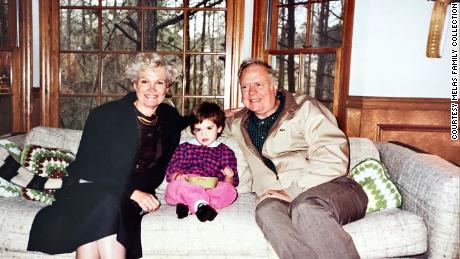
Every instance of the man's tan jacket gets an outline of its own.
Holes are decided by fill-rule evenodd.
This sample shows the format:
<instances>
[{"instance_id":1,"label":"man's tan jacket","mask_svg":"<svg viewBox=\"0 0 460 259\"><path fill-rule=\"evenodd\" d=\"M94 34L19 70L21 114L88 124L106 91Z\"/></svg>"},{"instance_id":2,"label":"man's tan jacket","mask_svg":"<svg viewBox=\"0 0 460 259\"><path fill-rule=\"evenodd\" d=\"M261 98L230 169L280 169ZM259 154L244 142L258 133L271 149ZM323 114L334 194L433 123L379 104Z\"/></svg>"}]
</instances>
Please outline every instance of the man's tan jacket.
<instances>
[{"instance_id":1,"label":"man's tan jacket","mask_svg":"<svg viewBox=\"0 0 460 259\"><path fill-rule=\"evenodd\" d=\"M273 162L277 170L276 174L265 165L259 153L251 141L247 131L248 115L249 110L245 108L228 118L225 134L233 136L238 142L248 162L253 178L252 189L259 196L269 190L286 190L292 198L310 188L347 174L349 149L346 136L338 127L334 115L323 105L314 99L305 95L295 96L284 90L280 90L285 97L285 107L270 130L262 148L262 155Z\"/></svg>"}]
</instances>

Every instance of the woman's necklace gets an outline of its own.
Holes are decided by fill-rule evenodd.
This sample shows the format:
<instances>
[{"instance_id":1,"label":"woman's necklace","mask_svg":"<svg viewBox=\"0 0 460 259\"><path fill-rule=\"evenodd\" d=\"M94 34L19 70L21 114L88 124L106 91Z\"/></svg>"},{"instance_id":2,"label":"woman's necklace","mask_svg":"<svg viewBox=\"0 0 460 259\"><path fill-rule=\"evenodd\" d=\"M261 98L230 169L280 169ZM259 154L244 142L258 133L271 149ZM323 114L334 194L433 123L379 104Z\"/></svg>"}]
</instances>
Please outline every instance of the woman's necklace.
<instances>
[{"instance_id":1,"label":"woman's necklace","mask_svg":"<svg viewBox=\"0 0 460 259\"><path fill-rule=\"evenodd\" d=\"M145 125L151 126L156 124L157 120L158 117L155 115L153 115L153 118L146 117L145 115L141 114L136 116L139 121L140 122Z\"/></svg>"},{"instance_id":2,"label":"woman's necklace","mask_svg":"<svg viewBox=\"0 0 460 259\"><path fill-rule=\"evenodd\" d=\"M145 125L150 126L155 125L157 122L158 118L159 117L154 114L151 116L150 117L143 114L138 110L135 102L136 112L137 118L139 122Z\"/></svg>"}]
</instances>

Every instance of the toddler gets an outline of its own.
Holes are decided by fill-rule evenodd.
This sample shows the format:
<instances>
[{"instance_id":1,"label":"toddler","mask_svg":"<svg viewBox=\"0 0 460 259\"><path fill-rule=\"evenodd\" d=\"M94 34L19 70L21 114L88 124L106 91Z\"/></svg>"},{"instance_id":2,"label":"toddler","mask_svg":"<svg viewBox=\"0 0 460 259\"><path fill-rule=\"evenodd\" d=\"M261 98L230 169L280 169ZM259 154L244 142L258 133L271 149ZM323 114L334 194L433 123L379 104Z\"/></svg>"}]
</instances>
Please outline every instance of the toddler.
<instances>
[{"instance_id":1,"label":"toddler","mask_svg":"<svg viewBox=\"0 0 460 259\"><path fill-rule=\"evenodd\" d=\"M201 222L207 221L212 221L217 215L216 209L224 208L233 203L237 196L237 192L235 188L239 184L239 179L237 173L236 158L232 150L227 146L217 140L221 133L225 125L225 117L224 113L216 103L204 102L194 108L191 121L190 126L195 138L178 146L168 166L166 173L166 179L168 183L165 195L165 199L168 204L176 205L176 213L179 219L186 217L190 212L195 214ZM213 188L207 189L187 182L188 176L209 176L218 178L218 184Z\"/></svg>"}]
</instances>

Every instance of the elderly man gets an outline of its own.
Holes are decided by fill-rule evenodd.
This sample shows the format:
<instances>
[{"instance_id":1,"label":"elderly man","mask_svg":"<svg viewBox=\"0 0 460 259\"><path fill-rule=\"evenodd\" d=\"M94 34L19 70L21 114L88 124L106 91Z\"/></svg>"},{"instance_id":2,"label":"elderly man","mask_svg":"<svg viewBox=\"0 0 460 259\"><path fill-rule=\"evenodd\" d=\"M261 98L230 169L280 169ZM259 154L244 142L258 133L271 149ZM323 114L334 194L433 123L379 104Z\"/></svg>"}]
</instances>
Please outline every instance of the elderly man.
<instances>
[{"instance_id":1,"label":"elderly man","mask_svg":"<svg viewBox=\"0 0 460 259\"><path fill-rule=\"evenodd\" d=\"M348 145L346 135L338 128L335 118L328 109L314 99L307 96L294 96L283 89L279 89L272 68L265 62L258 60L247 60L242 63L238 74L244 108L227 119L227 134L232 135L237 139L245 155L253 175L253 189L259 198L256 210L256 222L280 258L360 258L351 238L343 229L342 225L362 218L365 214L368 199L362 188L354 181L346 177L348 165Z\"/></svg>"}]
</instances>

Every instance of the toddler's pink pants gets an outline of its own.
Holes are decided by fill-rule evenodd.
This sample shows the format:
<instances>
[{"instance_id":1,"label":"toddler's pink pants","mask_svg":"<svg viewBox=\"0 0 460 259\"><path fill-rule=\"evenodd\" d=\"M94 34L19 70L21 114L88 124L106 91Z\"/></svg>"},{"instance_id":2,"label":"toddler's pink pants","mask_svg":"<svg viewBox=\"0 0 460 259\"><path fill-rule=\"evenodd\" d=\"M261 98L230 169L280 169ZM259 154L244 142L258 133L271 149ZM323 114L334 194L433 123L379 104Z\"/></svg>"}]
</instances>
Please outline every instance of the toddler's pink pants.
<instances>
[{"instance_id":1,"label":"toddler's pink pants","mask_svg":"<svg viewBox=\"0 0 460 259\"><path fill-rule=\"evenodd\" d=\"M206 189L200 186L188 183L184 180L174 180L167 185L165 196L165 200L168 204L173 205L177 205L178 203L182 203L188 206L190 212L194 213L196 212L194 206L197 201L202 200L206 201L209 205L215 209L220 209L228 206L234 202L237 196L236 188L232 184L225 182L218 182L215 188L210 189Z\"/></svg>"}]
</instances>

